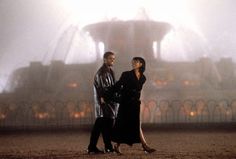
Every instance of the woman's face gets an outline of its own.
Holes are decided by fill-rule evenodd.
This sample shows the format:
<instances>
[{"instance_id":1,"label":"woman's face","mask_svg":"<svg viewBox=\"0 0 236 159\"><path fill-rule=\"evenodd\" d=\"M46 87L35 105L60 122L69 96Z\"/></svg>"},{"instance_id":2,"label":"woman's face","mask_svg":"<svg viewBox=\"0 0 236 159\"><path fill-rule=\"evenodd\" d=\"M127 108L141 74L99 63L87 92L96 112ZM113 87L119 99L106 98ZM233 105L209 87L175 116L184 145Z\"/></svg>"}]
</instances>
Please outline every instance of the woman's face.
<instances>
[{"instance_id":1,"label":"woman's face","mask_svg":"<svg viewBox=\"0 0 236 159\"><path fill-rule=\"evenodd\" d=\"M139 69L142 65L142 63L138 60L132 60L132 65L133 69Z\"/></svg>"}]
</instances>

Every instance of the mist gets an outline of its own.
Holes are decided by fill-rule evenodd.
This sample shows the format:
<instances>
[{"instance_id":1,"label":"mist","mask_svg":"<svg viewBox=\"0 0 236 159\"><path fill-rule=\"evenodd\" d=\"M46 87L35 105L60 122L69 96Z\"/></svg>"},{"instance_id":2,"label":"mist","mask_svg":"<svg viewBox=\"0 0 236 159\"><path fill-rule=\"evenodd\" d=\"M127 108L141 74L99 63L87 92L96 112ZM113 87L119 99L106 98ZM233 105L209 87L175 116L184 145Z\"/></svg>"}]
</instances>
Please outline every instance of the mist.
<instances>
[{"instance_id":1,"label":"mist","mask_svg":"<svg viewBox=\"0 0 236 159\"><path fill-rule=\"evenodd\" d=\"M40 1L22 0L0 0L0 89L4 91L12 72L18 68L29 66L31 61L39 61L44 64L48 64L53 60L61 60L68 64L75 63L89 63L95 61L95 51L92 39L85 33L81 31L84 26L103 21L141 19L143 15L139 13L144 11L150 20L168 22L173 26L173 30L164 37L162 44L162 56L164 61L196 61L201 57L206 56L216 61L223 57L229 57L236 61L236 47L235 43L236 39L236 24L235 20L236 14L236 5L234 0L215 1L199 0L180 1L178 8L173 8L175 1L169 1L165 2L163 1L132 1L128 2L122 1L118 2L112 1L103 1L97 2L89 1L85 3L82 1L44 0ZM175 14L183 11L182 14ZM166 9L161 12L161 8ZM170 12L176 9L176 12Z\"/></svg>"}]
</instances>

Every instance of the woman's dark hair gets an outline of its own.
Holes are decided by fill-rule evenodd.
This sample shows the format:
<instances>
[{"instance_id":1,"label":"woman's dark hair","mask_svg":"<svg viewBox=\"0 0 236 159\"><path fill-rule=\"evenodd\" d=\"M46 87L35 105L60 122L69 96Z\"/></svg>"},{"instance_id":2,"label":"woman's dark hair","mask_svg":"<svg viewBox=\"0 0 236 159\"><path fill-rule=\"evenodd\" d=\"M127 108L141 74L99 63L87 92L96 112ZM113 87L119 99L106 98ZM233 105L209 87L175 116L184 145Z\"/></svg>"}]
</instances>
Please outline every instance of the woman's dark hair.
<instances>
[{"instance_id":1,"label":"woman's dark hair","mask_svg":"<svg viewBox=\"0 0 236 159\"><path fill-rule=\"evenodd\" d=\"M142 63L142 65L139 70L142 74L143 73L145 72L146 63L145 65L145 60L141 57L135 57L131 60L138 61L141 63Z\"/></svg>"}]
</instances>

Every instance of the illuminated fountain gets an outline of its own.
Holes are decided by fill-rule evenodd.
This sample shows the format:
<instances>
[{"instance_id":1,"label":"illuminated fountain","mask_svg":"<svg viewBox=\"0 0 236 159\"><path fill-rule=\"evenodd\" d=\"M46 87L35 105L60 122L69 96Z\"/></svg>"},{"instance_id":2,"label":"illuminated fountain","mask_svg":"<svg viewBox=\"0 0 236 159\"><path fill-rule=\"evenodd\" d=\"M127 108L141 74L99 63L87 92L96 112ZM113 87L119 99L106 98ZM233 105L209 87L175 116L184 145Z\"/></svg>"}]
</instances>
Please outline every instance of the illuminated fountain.
<instances>
[{"instance_id":1,"label":"illuminated fountain","mask_svg":"<svg viewBox=\"0 0 236 159\"><path fill-rule=\"evenodd\" d=\"M137 56L141 56L150 61L154 61L161 60L161 42L164 36L168 33L171 28L170 24L166 23L147 20L130 20L128 21L115 21L101 22L93 24L88 25L84 27L84 30L88 32L95 42L96 54L97 60L103 52L101 54L100 44L104 45L103 51L113 51L118 54L116 57L118 62L116 63L122 64L118 67L130 64L132 57Z\"/></svg>"}]
</instances>

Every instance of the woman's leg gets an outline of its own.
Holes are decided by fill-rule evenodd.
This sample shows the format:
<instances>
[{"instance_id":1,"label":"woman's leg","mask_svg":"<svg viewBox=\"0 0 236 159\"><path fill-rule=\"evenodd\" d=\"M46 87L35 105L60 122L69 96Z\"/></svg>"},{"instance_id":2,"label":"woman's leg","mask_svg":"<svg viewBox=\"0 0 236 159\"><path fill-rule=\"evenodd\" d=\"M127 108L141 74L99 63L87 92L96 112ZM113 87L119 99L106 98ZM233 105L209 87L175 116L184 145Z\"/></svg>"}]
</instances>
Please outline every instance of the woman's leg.
<instances>
[{"instance_id":1,"label":"woman's leg","mask_svg":"<svg viewBox=\"0 0 236 159\"><path fill-rule=\"evenodd\" d=\"M147 145L147 143L143 134L143 132L141 126L140 127L140 138L142 145Z\"/></svg>"},{"instance_id":2,"label":"woman's leg","mask_svg":"<svg viewBox=\"0 0 236 159\"><path fill-rule=\"evenodd\" d=\"M120 143L116 143L114 146L114 151L118 154L122 154L120 148Z\"/></svg>"}]
</instances>

